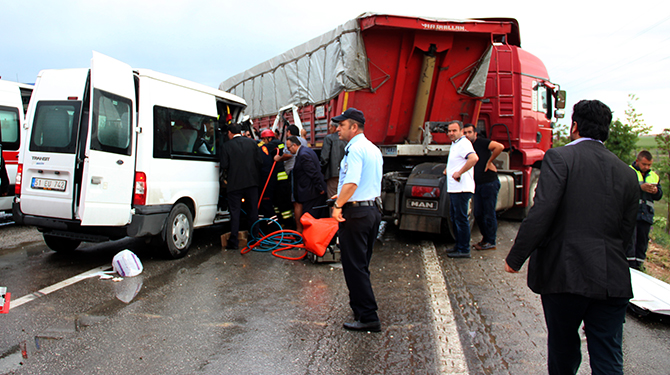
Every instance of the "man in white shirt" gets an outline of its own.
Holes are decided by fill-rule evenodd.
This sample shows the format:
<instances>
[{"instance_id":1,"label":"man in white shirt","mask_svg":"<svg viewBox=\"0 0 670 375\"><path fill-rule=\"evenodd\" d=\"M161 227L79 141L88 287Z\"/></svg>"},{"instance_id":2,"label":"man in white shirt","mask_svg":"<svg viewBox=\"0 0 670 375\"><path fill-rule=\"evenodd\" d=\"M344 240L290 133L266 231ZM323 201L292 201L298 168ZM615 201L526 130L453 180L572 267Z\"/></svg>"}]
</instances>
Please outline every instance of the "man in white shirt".
<instances>
[{"instance_id":1,"label":"man in white shirt","mask_svg":"<svg viewBox=\"0 0 670 375\"><path fill-rule=\"evenodd\" d=\"M470 228L468 216L469 202L473 195L475 188L473 166L478 162L478 157L471 143L463 134L463 123L459 121L453 121L448 124L448 135L452 142L448 157L447 166L445 173L447 177L447 188L450 204L450 214L456 242L454 248L447 255L452 258L470 258Z\"/></svg>"}]
</instances>

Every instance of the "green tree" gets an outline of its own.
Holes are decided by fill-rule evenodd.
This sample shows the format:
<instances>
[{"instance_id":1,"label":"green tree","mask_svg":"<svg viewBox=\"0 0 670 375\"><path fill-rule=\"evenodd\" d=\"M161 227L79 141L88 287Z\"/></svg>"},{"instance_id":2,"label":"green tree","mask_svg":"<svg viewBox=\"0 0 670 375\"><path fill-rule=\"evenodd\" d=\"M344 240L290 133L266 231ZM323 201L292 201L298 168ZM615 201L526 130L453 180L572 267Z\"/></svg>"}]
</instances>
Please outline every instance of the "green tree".
<instances>
[{"instance_id":1,"label":"green tree","mask_svg":"<svg viewBox=\"0 0 670 375\"><path fill-rule=\"evenodd\" d=\"M570 129L568 125L564 124L556 124L553 130L553 134L552 147L560 147L565 145L570 142L570 138L569 133Z\"/></svg>"},{"instance_id":2,"label":"green tree","mask_svg":"<svg viewBox=\"0 0 670 375\"><path fill-rule=\"evenodd\" d=\"M651 130L651 126L647 126L644 121L641 114L634 107L634 103L639 99L633 94L629 94L628 108L625 112L626 118L625 124L618 119L614 120L610 127L610 134L608 139L605 143L606 147L623 161L629 164L635 160L635 147L640 135L648 134Z\"/></svg>"},{"instance_id":3,"label":"green tree","mask_svg":"<svg viewBox=\"0 0 670 375\"><path fill-rule=\"evenodd\" d=\"M661 134L656 135L655 139L659 150L659 157L654 161L653 168L659 175L661 179L662 188L664 192L668 192L670 184L670 129L666 128ZM670 233L670 228L667 224L670 220L670 204L668 204L668 209L666 215L666 224L665 228L666 233Z\"/></svg>"}]
</instances>

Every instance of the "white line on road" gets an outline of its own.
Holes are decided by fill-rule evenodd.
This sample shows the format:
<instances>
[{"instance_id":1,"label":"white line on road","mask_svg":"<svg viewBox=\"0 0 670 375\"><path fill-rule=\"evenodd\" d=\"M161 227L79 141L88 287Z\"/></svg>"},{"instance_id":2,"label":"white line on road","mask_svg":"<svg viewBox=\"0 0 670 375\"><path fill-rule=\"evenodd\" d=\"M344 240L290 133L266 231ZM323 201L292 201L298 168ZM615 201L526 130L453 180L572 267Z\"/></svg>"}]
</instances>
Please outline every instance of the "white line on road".
<instances>
[{"instance_id":1,"label":"white line on road","mask_svg":"<svg viewBox=\"0 0 670 375\"><path fill-rule=\"evenodd\" d=\"M21 305L39 298L63 288L74 284L84 279L96 276L102 272L112 268L108 265L95 268L65 280L39 290L39 291L26 295L15 300L10 301L10 310Z\"/></svg>"},{"instance_id":2,"label":"white line on road","mask_svg":"<svg viewBox=\"0 0 670 375\"><path fill-rule=\"evenodd\" d=\"M447 289L442 270L438 261L435 247L433 243L428 241L422 241L421 246L425 272L431 300L431 307L435 332L435 336L438 352L439 374L469 374L468 368L451 306Z\"/></svg>"}]
</instances>

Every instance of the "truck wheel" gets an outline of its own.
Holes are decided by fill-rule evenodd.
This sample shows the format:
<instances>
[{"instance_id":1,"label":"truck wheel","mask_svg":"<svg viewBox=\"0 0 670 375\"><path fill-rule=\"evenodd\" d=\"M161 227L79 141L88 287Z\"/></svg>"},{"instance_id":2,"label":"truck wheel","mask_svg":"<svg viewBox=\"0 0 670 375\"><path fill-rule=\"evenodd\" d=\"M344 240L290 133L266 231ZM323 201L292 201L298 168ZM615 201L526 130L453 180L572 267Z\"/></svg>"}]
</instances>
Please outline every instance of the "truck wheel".
<instances>
[{"instance_id":1,"label":"truck wheel","mask_svg":"<svg viewBox=\"0 0 670 375\"><path fill-rule=\"evenodd\" d=\"M531 172L531 176L527 200L528 204L527 206L523 208L523 215L522 219L526 217L534 203L535 192L539 181L540 169L534 167Z\"/></svg>"},{"instance_id":2,"label":"truck wheel","mask_svg":"<svg viewBox=\"0 0 670 375\"><path fill-rule=\"evenodd\" d=\"M193 226L193 220L191 212L187 206L182 203L177 203L172 209L169 215L166 223L163 229L162 237L165 241L168 256L175 259L185 256L192 242Z\"/></svg>"},{"instance_id":3,"label":"truck wheel","mask_svg":"<svg viewBox=\"0 0 670 375\"><path fill-rule=\"evenodd\" d=\"M539 168L532 168L530 179L529 189L527 199L528 205L525 207L515 207L509 210L503 214L503 217L514 220L521 220L525 219L534 203L535 192L539 180L540 170Z\"/></svg>"},{"instance_id":4,"label":"truck wheel","mask_svg":"<svg viewBox=\"0 0 670 375\"><path fill-rule=\"evenodd\" d=\"M74 251L82 242L79 240L72 239L44 234L43 233L43 238L47 246L51 249L57 252L66 253Z\"/></svg>"}]
</instances>

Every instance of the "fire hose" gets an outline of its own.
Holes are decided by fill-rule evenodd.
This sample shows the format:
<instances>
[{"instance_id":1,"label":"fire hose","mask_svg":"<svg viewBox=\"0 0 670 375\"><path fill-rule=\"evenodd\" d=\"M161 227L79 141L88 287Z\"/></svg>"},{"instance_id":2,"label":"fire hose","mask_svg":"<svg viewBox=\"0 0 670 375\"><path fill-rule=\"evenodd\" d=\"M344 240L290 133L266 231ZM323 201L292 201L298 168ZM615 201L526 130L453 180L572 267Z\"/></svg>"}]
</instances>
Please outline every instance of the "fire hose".
<instances>
[{"instance_id":1,"label":"fire hose","mask_svg":"<svg viewBox=\"0 0 670 375\"><path fill-rule=\"evenodd\" d=\"M305 247L302 234L296 231L287 229L282 229L281 225L273 218L261 218L252 225L250 232L251 237L248 242L248 245L241 250L241 254L247 254L249 251L266 252L270 251L274 256L284 259L291 260L301 260L306 256L308 251ZM265 235L262 230L258 228L261 223L272 224L276 225L280 229ZM292 257L281 255L280 252L288 250L294 250L297 249L303 249L305 253L296 257Z\"/></svg>"}]
</instances>

